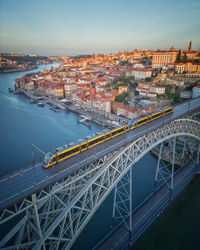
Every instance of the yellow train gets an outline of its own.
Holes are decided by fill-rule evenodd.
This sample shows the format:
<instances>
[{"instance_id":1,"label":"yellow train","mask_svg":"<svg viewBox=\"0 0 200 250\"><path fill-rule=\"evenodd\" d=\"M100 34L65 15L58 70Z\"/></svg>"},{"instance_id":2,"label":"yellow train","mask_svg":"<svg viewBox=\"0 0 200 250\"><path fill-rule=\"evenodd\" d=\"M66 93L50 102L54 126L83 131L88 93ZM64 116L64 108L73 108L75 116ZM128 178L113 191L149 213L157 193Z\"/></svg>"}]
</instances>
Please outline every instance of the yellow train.
<instances>
[{"instance_id":1,"label":"yellow train","mask_svg":"<svg viewBox=\"0 0 200 250\"><path fill-rule=\"evenodd\" d=\"M60 162L70 157L88 149L98 144L111 139L125 132L147 123L164 116L169 114L173 112L173 107L165 107L165 108L155 111L147 116L133 120L131 120L129 124L112 130L107 129L79 140L75 142L56 148L53 152L48 152L44 158L42 164L44 168L48 168L59 163Z\"/></svg>"}]
</instances>

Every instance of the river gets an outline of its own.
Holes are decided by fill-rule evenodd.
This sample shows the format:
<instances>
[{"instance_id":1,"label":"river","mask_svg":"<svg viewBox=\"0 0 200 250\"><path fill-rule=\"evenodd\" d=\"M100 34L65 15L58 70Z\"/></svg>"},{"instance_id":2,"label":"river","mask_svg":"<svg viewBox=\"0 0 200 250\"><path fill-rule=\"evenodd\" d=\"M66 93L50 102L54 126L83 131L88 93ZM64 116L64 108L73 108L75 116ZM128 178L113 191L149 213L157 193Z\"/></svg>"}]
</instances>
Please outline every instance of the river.
<instances>
[{"instance_id":1,"label":"river","mask_svg":"<svg viewBox=\"0 0 200 250\"><path fill-rule=\"evenodd\" d=\"M1 162L0 175L3 175L10 171L21 168L31 163L32 159L31 152L31 144L34 144L40 148L45 152L47 152L58 146L63 145L88 135L102 129L102 127L96 123L92 123L91 129L77 122L81 117L71 112L61 110L56 113L49 109L49 104L44 107L40 107L36 104L31 104L29 99L22 95L18 95L8 92L9 87L14 88L14 80L22 76L27 73L41 71L45 68L50 69L51 66L58 67L57 63L47 65L40 65L38 69L36 69L24 72L6 73L0 74L0 113L1 119L0 136L1 140L0 145ZM35 160L42 155L40 155L35 152Z\"/></svg>"},{"instance_id":2,"label":"river","mask_svg":"<svg viewBox=\"0 0 200 250\"><path fill-rule=\"evenodd\" d=\"M0 129L0 153L1 157L0 172L0 176L30 164L32 160L31 155L31 144L35 144L45 152L47 152L56 147L84 137L103 128L99 124L92 123L91 129L77 122L80 117L73 113L62 110L56 113L49 109L48 104L44 107L39 107L35 104L30 104L29 99L21 95L17 95L8 92L8 88L14 88L14 80L22 76L27 73L41 71L45 68L49 70L51 66L58 67L57 62L49 65L40 65L38 69L22 72L6 73L0 74L0 114L1 118ZM112 213L113 191L108 197L95 214L76 242L73 247L74 250L81 249L85 250L90 249L110 230ZM156 159L149 153L144 157L134 166L133 173L133 188L134 196L133 201L135 206L147 196L153 190L153 182L155 173ZM148 249L149 239L147 235L147 239L143 241L142 248L140 248L141 243L137 249ZM37 154L35 156L37 160L41 155ZM151 248L155 250L160 248ZM182 229L178 229L180 233ZM160 225L161 229L164 226Z\"/></svg>"}]
</instances>

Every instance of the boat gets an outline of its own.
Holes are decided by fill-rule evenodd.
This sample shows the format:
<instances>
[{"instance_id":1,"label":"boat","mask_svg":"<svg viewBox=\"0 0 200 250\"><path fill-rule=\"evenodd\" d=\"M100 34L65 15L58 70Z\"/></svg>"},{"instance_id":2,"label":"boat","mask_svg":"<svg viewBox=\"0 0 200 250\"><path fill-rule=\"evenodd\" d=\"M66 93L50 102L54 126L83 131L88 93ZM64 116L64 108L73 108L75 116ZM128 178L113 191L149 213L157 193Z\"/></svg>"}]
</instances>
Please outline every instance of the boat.
<instances>
[{"instance_id":1,"label":"boat","mask_svg":"<svg viewBox=\"0 0 200 250\"><path fill-rule=\"evenodd\" d=\"M49 108L49 109L55 112L59 112L58 111L56 108L52 107Z\"/></svg>"},{"instance_id":2,"label":"boat","mask_svg":"<svg viewBox=\"0 0 200 250\"><path fill-rule=\"evenodd\" d=\"M44 107L45 105L45 103L39 102L38 103L39 108L40 107Z\"/></svg>"},{"instance_id":3,"label":"boat","mask_svg":"<svg viewBox=\"0 0 200 250\"><path fill-rule=\"evenodd\" d=\"M30 103L37 103L37 100L33 99L32 100L31 98Z\"/></svg>"},{"instance_id":4,"label":"boat","mask_svg":"<svg viewBox=\"0 0 200 250\"><path fill-rule=\"evenodd\" d=\"M14 91L12 88L8 88L8 91L11 93L15 92Z\"/></svg>"}]
</instances>

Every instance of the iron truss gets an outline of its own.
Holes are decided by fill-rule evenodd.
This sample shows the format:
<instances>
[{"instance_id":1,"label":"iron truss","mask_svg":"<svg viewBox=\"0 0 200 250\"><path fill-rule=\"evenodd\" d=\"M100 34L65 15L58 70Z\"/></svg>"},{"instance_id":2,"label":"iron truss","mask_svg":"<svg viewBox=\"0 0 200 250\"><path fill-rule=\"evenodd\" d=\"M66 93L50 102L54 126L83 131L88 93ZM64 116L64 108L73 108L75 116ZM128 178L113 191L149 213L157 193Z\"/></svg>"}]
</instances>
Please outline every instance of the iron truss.
<instances>
[{"instance_id":1,"label":"iron truss","mask_svg":"<svg viewBox=\"0 0 200 250\"><path fill-rule=\"evenodd\" d=\"M0 212L0 226L1 234L0 249L70 249L73 244L95 212L109 194L114 187L115 189L115 197L124 195L124 191L120 193L120 188L116 189L116 185L123 187L127 184L131 193L132 180L131 167L153 148L167 140L181 136L192 137L200 142L200 122L189 119L178 119L145 135L123 147L93 162L71 175L56 182L20 201L16 204L8 208L4 209ZM116 215L121 213L127 206L122 206L116 202L113 212ZM132 202L128 202L129 210L126 215L130 215L132 208ZM128 181L121 182L123 177ZM121 200L129 201L125 197ZM128 193L124 196L130 196Z\"/></svg>"}]
</instances>

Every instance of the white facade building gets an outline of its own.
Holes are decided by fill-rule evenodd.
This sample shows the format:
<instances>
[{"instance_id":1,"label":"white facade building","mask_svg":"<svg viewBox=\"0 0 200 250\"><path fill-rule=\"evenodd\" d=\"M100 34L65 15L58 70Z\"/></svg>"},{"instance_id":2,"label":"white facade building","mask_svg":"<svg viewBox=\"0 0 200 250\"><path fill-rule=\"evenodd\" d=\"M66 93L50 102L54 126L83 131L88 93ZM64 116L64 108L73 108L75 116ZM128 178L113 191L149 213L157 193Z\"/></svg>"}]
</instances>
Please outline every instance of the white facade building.
<instances>
[{"instance_id":1,"label":"white facade building","mask_svg":"<svg viewBox=\"0 0 200 250\"><path fill-rule=\"evenodd\" d=\"M137 79L141 79L150 78L152 74L152 71L147 69L139 68L141 69L133 69L132 72L132 76L136 77L134 78Z\"/></svg>"},{"instance_id":2,"label":"white facade building","mask_svg":"<svg viewBox=\"0 0 200 250\"><path fill-rule=\"evenodd\" d=\"M193 87L192 92L192 98L194 98L200 96L200 85L197 85L199 86Z\"/></svg>"},{"instance_id":3,"label":"white facade building","mask_svg":"<svg viewBox=\"0 0 200 250\"><path fill-rule=\"evenodd\" d=\"M151 86L150 89L150 91L155 93L158 94L164 94L165 92L165 87L159 86Z\"/></svg>"}]
</instances>

